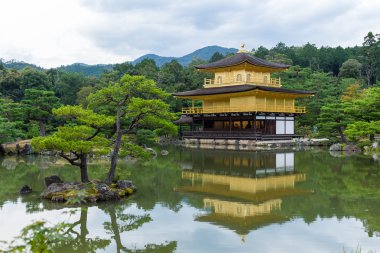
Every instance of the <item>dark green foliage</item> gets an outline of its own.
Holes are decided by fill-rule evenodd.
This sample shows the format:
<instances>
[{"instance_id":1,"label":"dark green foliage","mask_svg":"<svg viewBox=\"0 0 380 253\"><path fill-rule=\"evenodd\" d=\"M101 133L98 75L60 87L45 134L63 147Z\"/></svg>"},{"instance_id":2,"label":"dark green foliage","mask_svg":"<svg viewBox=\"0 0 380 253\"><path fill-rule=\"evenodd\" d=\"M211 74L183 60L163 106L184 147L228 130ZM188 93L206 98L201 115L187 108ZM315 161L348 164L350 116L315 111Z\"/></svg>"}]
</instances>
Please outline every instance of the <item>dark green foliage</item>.
<instances>
[{"instance_id":1,"label":"dark green foliage","mask_svg":"<svg viewBox=\"0 0 380 253\"><path fill-rule=\"evenodd\" d=\"M225 57L224 55L218 52L215 52L212 56L209 61L211 64L211 62L215 62L219 60L224 59Z\"/></svg>"},{"instance_id":2,"label":"dark green foliage","mask_svg":"<svg viewBox=\"0 0 380 253\"><path fill-rule=\"evenodd\" d=\"M64 72L60 72L59 74L59 78L54 87L54 90L59 98L61 99L61 103L69 105L74 105L76 101L77 96L76 96L80 89L87 84L86 81L87 81L85 77L81 74Z\"/></svg>"},{"instance_id":3,"label":"dark green foliage","mask_svg":"<svg viewBox=\"0 0 380 253\"><path fill-rule=\"evenodd\" d=\"M73 64L59 67L58 70L63 72L67 72L80 74L88 77L89 76L93 76L98 77L102 75L105 71L109 71L112 70L113 66L112 64L103 64L91 65L80 63L75 63Z\"/></svg>"},{"instance_id":4,"label":"dark green foliage","mask_svg":"<svg viewBox=\"0 0 380 253\"><path fill-rule=\"evenodd\" d=\"M46 73L32 68L26 68L21 71L20 82L20 88L23 90L29 89L50 90L52 89L52 86L48 79L48 77Z\"/></svg>"},{"instance_id":5,"label":"dark green foliage","mask_svg":"<svg viewBox=\"0 0 380 253\"><path fill-rule=\"evenodd\" d=\"M319 135L323 137L327 137L333 140L340 138L341 143L342 142L346 144L347 140L343 132L345 128L349 122L349 116L345 112L345 104L340 102L333 102L335 103L330 103L326 105L321 108L321 112L318 119L318 125L317 123L318 131Z\"/></svg>"},{"instance_id":6,"label":"dark green foliage","mask_svg":"<svg viewBox=\"0 0 380 253\"><path fill-rule=\"evenodd\" d=\"M149 79L153 80L157 80L159 70L154 60L150 59L145 59L139 63L135 65L133 74L134 73L135 75L139 75L147 77Z\"/></svg>"},{"instance_id":7,"label":"dark green foliage","mask_svg":"<svg viewBox=\"0 0 380 253\"><path fill-rule=\"evenodd\" d=\"M138 145L142 145L151 146L155 144L156 140L156 135L152 130L146 129L138 129L136 133L136 140Z\"/></svg>"},{"instance_id":8,"label":"dark green foliage","mask_svg":"<svg viewBox=\"0 0 380 253\"><path fill-rule=\"evenodd\" d=\"M339 74L340 77L351 78L357 78L357 79L361 77L362 68L362 64L358 61L355 59L347 59L342 65L340 69Z\"/></svg>"},{"instance_id":9,"label":"dark green foliage","mask_svg":"<svg viewBox=\"0 0 380 253\"><path fill-rule=\"evenodd\" d=\"M59 99L55 96L53 91L48 91L33 89L26 89L24 97L21 102L24 106L28 121L37 121L39 124L39 131L41 136L45 136L46 132L46 124L51 121L52 117L52 109L59 107Z\"/></svg>"}]
</instances>

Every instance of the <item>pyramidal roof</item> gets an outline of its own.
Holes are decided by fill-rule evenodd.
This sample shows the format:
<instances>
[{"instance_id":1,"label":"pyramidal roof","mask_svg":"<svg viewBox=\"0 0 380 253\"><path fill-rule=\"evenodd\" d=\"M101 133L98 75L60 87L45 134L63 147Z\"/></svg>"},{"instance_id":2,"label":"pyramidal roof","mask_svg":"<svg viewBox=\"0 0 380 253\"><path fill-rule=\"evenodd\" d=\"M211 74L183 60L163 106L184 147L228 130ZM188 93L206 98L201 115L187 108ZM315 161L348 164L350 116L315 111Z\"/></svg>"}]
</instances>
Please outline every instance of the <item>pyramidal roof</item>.
<instances>
[{"instance_id":1,"label":"pyramidal roof","mask_svg":"<svg viewBox=\"0 0 380 253\"><path fill-rule=\"evenodd\" d=\"M270 62L254 56L252 54L244 52L239 52L231 57L229 57L225 58L218 61L201 65L195 66L195 68L200 69L208 69L225 67L229 67L239 65L243 63L248 63L256 66L272 68L281 69L285 69L290 67L290 65L283 64Z\"/></svg>"},{"instance_id":2,"label":"pyramidal roof","mask_svg":"<svg viewBox=\"0 0 380 253\"><path fill-rule=\"evenodd\" d=\"M314 92L302 90L293 90L284 88L276 87L262 86L246 84L242 84L244 85L236 85L219 87L211 88L204 88L195 90L173 93L172 95L180 97L183 96L194 96L213 95L230 93L245 92L255 90L260 90L264 91L285 93L298 94L308 96L314 95L316 93Z\"/></svg>"}]
</instances>

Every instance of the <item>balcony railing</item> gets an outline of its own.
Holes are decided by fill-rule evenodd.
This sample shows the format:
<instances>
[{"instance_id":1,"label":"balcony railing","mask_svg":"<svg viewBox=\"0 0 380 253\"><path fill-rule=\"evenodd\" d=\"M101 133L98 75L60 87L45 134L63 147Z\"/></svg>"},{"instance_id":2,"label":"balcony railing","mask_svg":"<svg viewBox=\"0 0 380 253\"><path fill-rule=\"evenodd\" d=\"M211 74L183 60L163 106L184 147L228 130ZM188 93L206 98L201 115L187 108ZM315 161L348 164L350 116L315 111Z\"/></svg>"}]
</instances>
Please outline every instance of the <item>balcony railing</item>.
<instances>
[{"instance_id":1,"label":"balcony railing","mask_svg":"<svg viewBox=\"0 0 380 253\"><path fill-rule=\"evenodd\" d=\"M206 114L223 113L246 112L267 112L290 113L306 113L306 107L302 106L293 106L273 105L253 105L249 106L242 106L236 107L224 106L202 107L194 107L182 108L182 114Z\"/></svg>"},{"instance_id":2,"label":"balcony railing","mask_svg":"<svg viewBox=\"0 0 380 253\"><path fill-rule=\"evenodd\" d=\"M220 79L204 79L204 88L209 88L227 86L234 84L236 85L241 84L245 84L260 85L264 86L281 87L281 79L279 78L268 78L270 79L264 78L242 78L238 79L238 78L234 76L235 77Z\"/></svg>"}]
</instances>

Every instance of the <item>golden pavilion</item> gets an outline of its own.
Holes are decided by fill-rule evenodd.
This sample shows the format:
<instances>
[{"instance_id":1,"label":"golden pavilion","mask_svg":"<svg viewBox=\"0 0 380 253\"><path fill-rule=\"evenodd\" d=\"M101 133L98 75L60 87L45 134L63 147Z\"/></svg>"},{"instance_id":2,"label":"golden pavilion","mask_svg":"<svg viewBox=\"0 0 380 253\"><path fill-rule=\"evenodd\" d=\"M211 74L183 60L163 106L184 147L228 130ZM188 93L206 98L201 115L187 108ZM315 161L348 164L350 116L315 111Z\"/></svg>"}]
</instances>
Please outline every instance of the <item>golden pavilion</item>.
<instances>
[{"instance_id":1,"label":"golden pavilion","mask_svg":"<svg viewBox=\"0 0 380 253\"><path fill-rule=\"evenodd\" d=\"M214 79L205 79L203 88L189 91L174 93L175 97L192 100L192 107L182 108L182 117L175 122L180 125L189 125L191 130L182 133L183 138L244 139L289 139L295 137L294 117L307 112L305 107L295 105L295 99L304 97L312 96L315 92L300 90L294 90L282 88L280 78L273 78L270 74L288 69L290 65L270 62L254 56L243 48L234 55L208 64L196 66L199 71L214 73ZM194 106L200 102L201 106Z\"/></svg>"}]
</instances>

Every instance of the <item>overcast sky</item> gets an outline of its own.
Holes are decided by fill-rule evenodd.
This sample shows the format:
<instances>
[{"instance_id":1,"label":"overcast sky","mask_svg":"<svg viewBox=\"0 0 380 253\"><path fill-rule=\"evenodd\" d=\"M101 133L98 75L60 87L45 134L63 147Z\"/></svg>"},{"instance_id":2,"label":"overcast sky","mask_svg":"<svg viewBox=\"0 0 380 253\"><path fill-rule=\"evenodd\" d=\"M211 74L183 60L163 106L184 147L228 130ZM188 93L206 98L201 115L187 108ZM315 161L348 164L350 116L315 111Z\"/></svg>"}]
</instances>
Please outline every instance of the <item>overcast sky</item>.
<instances>
[{"instance_id":1,"label":"overcast sky","mask_svg":"<svg viewBox=\"0 0 380 253\"><path fill-rule=\"evenodd\" d=\"M360 45L368 31L380 34L380 0L222 0L71 0L0 0L0 57L6 61L12 59L33 63L45 67L54 67L79 62L91 64L102 63L114 63L132 60L146 53L153 53L165 56L182 56L202 47L212 45L238 48L243 41L249 49L256 48L261 45L271 48L280 41L290 45L302 45L308 42L321 46L349 46Z\"/></svg>"}]
</instances>

